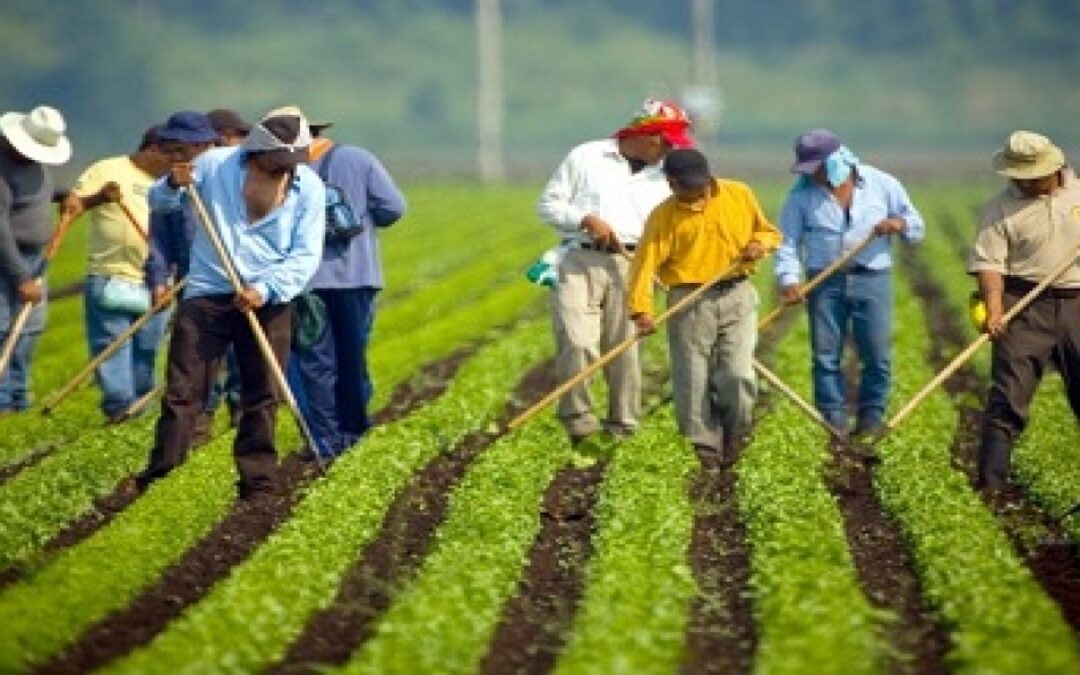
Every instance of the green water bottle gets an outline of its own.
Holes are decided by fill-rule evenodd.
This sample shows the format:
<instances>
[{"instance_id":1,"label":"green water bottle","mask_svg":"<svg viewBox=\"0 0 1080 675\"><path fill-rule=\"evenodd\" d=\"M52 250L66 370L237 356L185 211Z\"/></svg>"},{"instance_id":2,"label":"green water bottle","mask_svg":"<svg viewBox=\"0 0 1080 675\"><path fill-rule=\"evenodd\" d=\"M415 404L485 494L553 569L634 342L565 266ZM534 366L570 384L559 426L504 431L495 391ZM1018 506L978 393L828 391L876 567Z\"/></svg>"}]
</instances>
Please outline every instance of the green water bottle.
<instances>
[{"instance_id":1,"label":"green water bottle","mask_svg":"<svg viewBox=\"0 0 1080 675\"><path fill-rule=\"evenodd\" d=\"M558 278L558 266L565 254L566 246L558 246L547 251L534 263L526 270L525 275L530 282L549 287L554 287Z\"/></svg>"}]
</instances>

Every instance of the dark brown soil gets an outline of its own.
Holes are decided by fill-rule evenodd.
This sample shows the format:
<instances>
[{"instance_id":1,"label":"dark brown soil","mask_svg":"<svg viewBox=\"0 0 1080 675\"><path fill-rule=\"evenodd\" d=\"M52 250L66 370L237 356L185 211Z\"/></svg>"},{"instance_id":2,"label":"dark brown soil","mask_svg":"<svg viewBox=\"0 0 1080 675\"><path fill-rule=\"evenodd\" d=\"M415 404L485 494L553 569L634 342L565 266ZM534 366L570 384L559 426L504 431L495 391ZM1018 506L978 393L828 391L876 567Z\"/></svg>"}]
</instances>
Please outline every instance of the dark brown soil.
<instances>
[{"instance_id":1,"label":"dark brown soil","mask_svg":"<svg viewBox=\"0 0 1080 675\"><path fill-rule=\"evenodd\" d=\"M192 548L153 586L145 590L126 608L111 615L85 633L80 640L52 661L38 669L38 673L80 673L95 669L149 641L187 608L202 598L216 582L242 561L288 517L301 494L301 487L309 482L315 474L311 465L301 462L295 454L284 459L279 470L279 485L274 494L236 502L226 516L211 532ZM393 413L382 416L383 424L405 415L428 399L438 396L445 388L456 369L472 350L461 350L446 360L424 368L418 380L392 396ZM105 499L107 504L121 508L135 498L119 490ZM87 524L82 536L87 536L109 520L105 518L96 524Z\"/></svg>"},{"instance_id":2,"label":"dark brown soil","mask_svg":"<svg viewBox=\"0 0 1080 675\"><path fill-rule=\"evenodd\" d=\"M922 601L921 585L897 524L885 513L874 490L870 465L839 449L832 453L826 472L827 482L843 515L845 531L862 590L874 606L892 613L898 620L886 626L885 635L891 648L887 657L889 673L949 673L944 660L949 647L948 635Z\"/></svg>"},{"instance_id":3,"label":"dark brown soil","mask_svg":"<svg viewBox=\"0 0 1080 675\"><path fill-rule=\"evenodd\" d=\"M1057 518L1043 510L1019 486L1013 486L1001 494L984 495L984 500L997 517L1021 557L1026 561L1034 576L1044 589L1059 605L1065 618L1074 629L1080 632L1080 554ZM915 290L928 306L925 315L931 334L940 337L931 343L928 361L935 369L942 370L952 354L966 347L966 339L956 314L949 309L943 293L929 278L921 261L909 254L901 258L913 280ZM974 474L981 422L981 412L970 404L970 400L983 397L988 385L970 366L965 366L944 384L947 391L959 402L960 414L951 449L953 464L970 476Z\"/></svg>"},{"instance_id":4,"label":"dark brown soil","mask_svg":"<svg viewBox=\"0 0 1080 675\"><path fill-rule=\"evenodd\" d=\"M736 475L733 469L739 455L700 455L701 470L691 486L691 499L696 511L688 557L700 593L692 602L686 629L686 655L681 670L685 674L746 673L751 671L758 638L752 612L750 550L745 528L739 519L735 498ZM767 362L805 306L790 306L762 330L759 336L757 355L760 361ZM754 414L755 424L768 415L775 405L784 405L783 396L766 386L759 395ZM774 293L771 301L762 304L773 307L777 301Z\"/></svg>"},{"instance_id":5,"label":"dark brown soil","mask_svg":"<svg viewBox=\"0 0 1080 675\"><path fill-rule=\"evenodd\" d=\"M530 550L524 574L516 592L505 608L487 652L478 670L486 675L548 673L554 665L583 594L586 565L593 552L592 536L595 525L594 508L607 463L599 463L587 469L566 468L558 472L545 492L541 529Z\"/></svg>"},{"instance_id":6,"label":"dark brown soil","mask_svg":"<svg viewBox=\"0 0 1080 675\"><path fill-rule=\"evenodd\" d=\"M53 445L46 445L34 449L30 454L20 460L1 468L0 469L0 483L7 481L25 470L37 464L41 461L51 452L55 449Z\"/></svg>"},{"instance_id":7,"label":"dark brown soil","mask_svg":"<svg viewBox=\"0 0 1080 675\"><path fill-rule=\"evenodd\" d=\"M231 568L248 557L255 547L287 518L299 496L298 486L307 481L310 474L306 465L291 456L281 466L282 493L238 501L223 520L218 523L208 535L192 548L151 587L143 591L133 602L85 632L80 640L52 661L36 670L39 674L79 673L91 671L149 641L186 608L204 596L217 580L225 576Z\"/></svg>"},{"instance_id":8,"label":"dark brown soil","mask_svg":"<svg viewBox=\"0 0 1080 675\"><path fill-rule=\"evenodd\" d=\"M687 652L682 673L747 673L751 671L757 642L749 585L751 575L749 546L743 524L739 521L735 498L735 456L723 460L720 456L702 457L701 471L693 483L691 496L696 509L689 556L692 569L701 592L693 601L686 631Z\"/></svg>"},{"instance_id":9,"label":"dark brown soil","mask_svg":"<svg viewBox=\"0 0 1080 675\"><path fill-rule=\"evenodd\" d=\"M503 433L486 431L472 433L450 451L437 457L415 476L389 509L380 531L364 551L359 560L345 575L337 596L330 606L314 615L281 662L272 667L270 672L284 674L315 672L316 666L344 664L358 647L371 636L375 619L387 609L400 589L411 581L431 546L434 533L445 519L451 493L463 477L474 459ZM544 363L532 369L517 386L497 428L523 408L523 403L534 400L552 387L550 363Z\"/></svg>"},{"instance_id":10,"label":"dark brown soil","mask_svg":"<svg viewBox=\"0 0 1080 675\"><path fill-rule=\"evenodd\" d=\"M426 402L438 397L445 390L464 361L476 351L476 345L457 350L445 359L423 367L416 376L397 387L386 405L372 415L372 424L381 425L403 418Z\"/></svg>"},{"instance_id":11,"label":"dark brown soil","mask_svg":"<svg viewBox=\"0 0 1080 675\"><path fill-rule=\"evenodd\" d=\"M861 588L874 606L891 612L898 620L886 627L885 637L890 646L889 672L946 673L944 657L949 645L947 634L923 605L920 584L898 527L885 512L874 490L870 465L852 445L831 441L830 459L825 469L825 480L842 513L847 539ZM847 344L844 370L848 404L853 410L858 403L859 364L854 343ZM728 672L736 667L745 672L750 668L751 653L740 663L710 672Z\"/></svg>"}]
</instances>

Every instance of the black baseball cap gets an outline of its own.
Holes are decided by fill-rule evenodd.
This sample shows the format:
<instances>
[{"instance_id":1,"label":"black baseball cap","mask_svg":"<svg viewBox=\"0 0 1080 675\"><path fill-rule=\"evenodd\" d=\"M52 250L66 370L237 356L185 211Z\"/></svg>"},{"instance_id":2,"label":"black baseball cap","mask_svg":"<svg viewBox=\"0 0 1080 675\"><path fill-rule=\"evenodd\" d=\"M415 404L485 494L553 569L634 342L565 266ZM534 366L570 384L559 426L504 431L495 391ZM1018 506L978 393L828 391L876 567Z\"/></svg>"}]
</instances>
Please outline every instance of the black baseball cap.
<instances>
[{"instance_id":1,"label":"black baseball cap","mask_svg":"<svg viewBox=\"0 0 1080 675\"><path fill-rule=\"evenodd\" d=\"M695 149L674 149L664 158L663 170L666 175L681 187L692 189L702 188L710 184L712 180L712 175L706 157L699 151Z\"/></svg>"}]
</instances>

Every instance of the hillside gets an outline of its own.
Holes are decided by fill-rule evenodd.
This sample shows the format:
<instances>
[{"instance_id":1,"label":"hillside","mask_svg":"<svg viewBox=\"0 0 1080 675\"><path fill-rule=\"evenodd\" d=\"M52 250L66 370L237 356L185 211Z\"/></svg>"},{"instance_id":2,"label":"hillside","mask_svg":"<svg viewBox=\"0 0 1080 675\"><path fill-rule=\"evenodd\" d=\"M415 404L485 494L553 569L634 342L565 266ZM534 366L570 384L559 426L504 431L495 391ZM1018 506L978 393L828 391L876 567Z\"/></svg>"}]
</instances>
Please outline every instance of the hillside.
<instances>
[{"instance_id":1,"label":"hillside","mask_svg":"<svg viewBox=\"0 0 1080 675\"><path fill-rule=\"evenodd\" d=\"M252 11L249 3L139 0L49 6L27 0L8 0L0 30L0 54L8 66L0 77L8 110L48 101L66 112L77 147L76 163L129 148L145 127L178 108L234 107L250 117L283 102L298 102L312 114L337 120L337 136L361 143L422 173L447 173L471 167L474 137L475 85L472 3L461 0L330 0L297 16L295 5L273 0ZM1073 86L1077 53L1069 47L1080 21L1077 3L947 1L887 2L848 6L834 0L806 3L785 0L739 3L717 2L717 78L724 105L719 131L706 139L737 152L783 155L794 134L809 126L828 125L843 133L854 145L874 152L989 153L1006 131L1019 126L1044 130L1066 143L1080 134L1080 90ZM543 3L508 0L504 4L505 140L510 166L546 167L576 140L612 132L646 95L678 96L689 82L688 3L549 0Z\"/></svg>"}]
</instances>

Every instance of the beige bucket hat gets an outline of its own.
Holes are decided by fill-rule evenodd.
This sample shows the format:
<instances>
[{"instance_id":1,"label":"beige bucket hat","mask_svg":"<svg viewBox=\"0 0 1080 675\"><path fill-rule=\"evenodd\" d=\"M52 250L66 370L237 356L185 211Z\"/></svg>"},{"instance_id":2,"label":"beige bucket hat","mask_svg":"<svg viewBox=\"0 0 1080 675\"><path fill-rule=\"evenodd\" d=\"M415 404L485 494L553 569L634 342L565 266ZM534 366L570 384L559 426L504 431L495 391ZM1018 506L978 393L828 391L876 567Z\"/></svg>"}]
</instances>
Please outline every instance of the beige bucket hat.
<instances>
[{"instance_id":1,"label":"beige bucket hat","mask_svg":"<svg viewBox=\"0 0 1080 675\"><path fill-rule=\"evenodd\" d=\"M66 125L63 117L59 111L51 107L42 105L35 108L27 114L16 112L8 112L0 116L0 132L20 154L33 161L49 165L62 165L70 159L72 152L71 143L65 135Z\"/></svg>"},{"instance_id":2,"label":"beige bucket hat","mask_svg":"<svg viewBox=\"0 0 1080 675\"><path fill-rule=\"evenodd\" d=\"M1002 150L997 151L993 158L993 166L998 174L1012 179L1037 179L1053 174L1065 165L1065 156L1061 149L1044 135L1029 131L1015 131L1009 135Z\"/></svg>"}]
</instances>

